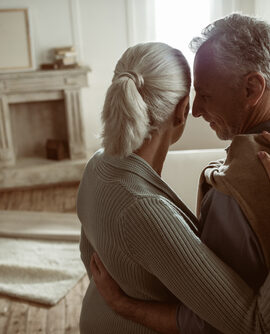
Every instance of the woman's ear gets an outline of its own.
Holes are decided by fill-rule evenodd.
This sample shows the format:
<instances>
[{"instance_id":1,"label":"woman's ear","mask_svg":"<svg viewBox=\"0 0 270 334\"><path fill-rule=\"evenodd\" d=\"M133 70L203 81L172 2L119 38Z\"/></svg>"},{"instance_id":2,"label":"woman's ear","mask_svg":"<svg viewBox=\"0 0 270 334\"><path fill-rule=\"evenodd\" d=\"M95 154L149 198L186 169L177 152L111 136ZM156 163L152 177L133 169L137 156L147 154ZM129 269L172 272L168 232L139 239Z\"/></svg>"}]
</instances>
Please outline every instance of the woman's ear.
<instances>
[{"instance_id":1,"label":"woman's ear","mask_svg":"<svg viewBox=\"0 0 270 334\"><path fill-rule=\"evenodd\" d=\"M251 72L245 76L245 86L246 96L245 96L249 105L249 106L253 107L257 105L257 104L260 100L265 90L266 86L265 78L258 72Z\"/></svg>"},{"instance_id":2,"label":"woman's ear","mask_svg":"<svg viewBox=\"0 0 270 334\"><path fill-rule=\"evenodd\" d=\"M174 126L178 126L185 123L190 108L189 105L189 95L188 95L186 96L185 96L180 100L175 109L174 116Z\"/></svg>"}]
</instances>

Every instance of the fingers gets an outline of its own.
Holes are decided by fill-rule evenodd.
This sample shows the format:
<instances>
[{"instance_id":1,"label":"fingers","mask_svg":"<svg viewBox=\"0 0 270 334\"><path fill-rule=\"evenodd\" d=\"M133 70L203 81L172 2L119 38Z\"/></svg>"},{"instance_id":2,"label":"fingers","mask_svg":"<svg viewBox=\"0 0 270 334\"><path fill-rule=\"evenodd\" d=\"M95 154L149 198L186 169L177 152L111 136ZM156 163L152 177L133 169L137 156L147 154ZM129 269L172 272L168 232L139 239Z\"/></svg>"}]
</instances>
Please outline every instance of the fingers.
<instances>
[{"instance_id":1,"label":"fingers","mask_svg":"<svg viewBox=\"0 0 270 334\"><path fill-rule=\"evenodd\" d=\"M258 155L262 162L268 162L266 161L270 160L270 156L267 152L263 151L259 151L258 154Z\"/></svg>"},{"instance_id":2,"label":"fingers","mask_svg":"<svg viewBox=\"0 0 270 334\"><path fill-rule=\"evenodd\" d=\"M264 138L270 142L270 133L266 131L263 131L262 134Z\"/></svg>"},{"instance_id":3,"label":"fingers","mask_svg":"<svg viewBox=\"0 0 270 334\"><path fill-rule=\"evenodd\" d=\"M109 276L110 276L102 262L97 254L97 253L94 252L91 258L90 263L90 269L95 280L96 279L100 277Z\"/></svg>"},{"instance_id":4,"label":"fingers","mask_svg":"<svg viewBox=\"0 0 270 334\"><path fill-rule=\"evenodd\" d=\"M263 151L259 151L261 152L258 152L258 156L260 159L270 179L270 156L267 152Z\"/></svg>"},{"instance_id":5,"label":"fingers","mask_svg":"<svg viewBox=\"0 0 270 334\"><path fill-rule=\"evenodd\" d=\"M270 178L270 157L269 153L268 153L264 151L260 151L259 153L258 151L258 156L265 169L267 173L269 178ZM268 142L270 145L270 133L266 131L264 131L263 130L262 135Z\"/></svg>"},{"instance_id":6,"label":"fingers","mask_svg":"<svg viewBox=\"0 0 270 334\"><path fill-rule=\"evenodd\" d=\"M102 272L106 271L106 269L99 257L97 253L94 253L93 255L95 262L96 265L100 272Z\"/></svg>"},{"instance_id":7,"label":"fingers","mask_svg":"<svg viewBox=\"0 0 270 334\"><path fill-rule=\"evenodd\" d=\"M96 263L94 255L92 255L90 262L90 269L92 274L94 278L100 276L100 271Z\"/></svg>"}]
</instances>

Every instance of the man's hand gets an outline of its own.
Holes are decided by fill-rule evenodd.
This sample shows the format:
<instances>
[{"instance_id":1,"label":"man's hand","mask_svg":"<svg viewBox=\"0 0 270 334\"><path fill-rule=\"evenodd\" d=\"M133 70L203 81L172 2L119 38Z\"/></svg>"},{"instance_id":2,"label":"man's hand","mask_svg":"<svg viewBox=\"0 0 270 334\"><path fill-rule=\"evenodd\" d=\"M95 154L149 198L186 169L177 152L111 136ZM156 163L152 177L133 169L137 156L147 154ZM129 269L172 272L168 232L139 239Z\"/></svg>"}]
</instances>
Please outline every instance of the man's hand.
<instances>
[{"instance_id":1,"label":"man's hand","mask_svg":"<svg viewBox=\"0 0 270 334\"><path fill-rule=\"evenodd\" d=\"M258 156L260 159L264 167L265 168L269 178L270 180L270 156L267 152L263 151L259 151L261 152L258 152ZM268 140L270 145L270 133L269 133L265 131L261 134L263 134L264 138Z\"/></svg>"},{"instance_id":2,"label":"man's hand","mask_svg":"<svg viewBox=\"0 0 270 334\"><path fill-rule=\"evenodd\" d=\"M141 324L157 332L165 334L179 334L176 323L176 312L178 303L167 303L137 300L126 295L116 282L112 278L106 269L96 253L94 253L91 259L90 267L97 289L108 305L111 308L117 313L128 319Z\"/></svg>"},{"instance_id":3,"label":"man's hand","mask_svg":"<svg viewBox=\"0 0 270 334\"><path fill-rule=\"evenodd\" d=\"M128 297L119 286L112 278L104 266L100 259L95 252L91 258L90 267L91 272L97 288L99 292L106 302L111 309L118 313L122 313L123 303L127 302Z\"/></svg>"}]
</instances>

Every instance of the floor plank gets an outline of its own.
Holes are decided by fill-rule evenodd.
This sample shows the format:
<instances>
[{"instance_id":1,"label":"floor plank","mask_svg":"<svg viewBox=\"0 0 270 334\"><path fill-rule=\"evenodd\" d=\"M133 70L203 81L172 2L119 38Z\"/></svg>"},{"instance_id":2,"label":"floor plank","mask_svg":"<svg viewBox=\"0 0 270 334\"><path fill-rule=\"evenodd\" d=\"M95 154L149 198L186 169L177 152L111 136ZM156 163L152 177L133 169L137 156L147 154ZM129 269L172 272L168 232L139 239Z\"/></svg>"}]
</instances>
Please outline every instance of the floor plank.
<instances>
[{"instance_id":1,"label":"floor plank","mask_svg":"<svg viewBox=\"0 0 270 334\"><path fill-rule=\"evenodd\" d=\"M6 334L27 334L26 329L27 331L27 314L29 306L27 303L19 302L15 301L11 303L10 316L8 323Z\"/></svg>"},{"instance_id":2,"label":"floor plank","mask_svg":"<svg viewBox=\"0 0 270 334\"><path fill-rule=\"evenodd\" d=\"M66 322L65 315L65 300L64 298L59 302L48 310L47 319L47 333L45 334L65 334L65 320Z\"/></svg>"},{"instance_id":3,"label":"floor plank","mask_svg":"<svg viewBox=\"0 0 270 334\"><path fill-rule=\"evenodd\" d=\"M86 276L85 274L85 278L84 276L81 282L81 290L82 296L84 296L89 285L89 281L90 282L87 274Z\"/></svg>"},{"instance_id":4,"label":"floor plank","mask_svg":"<svg viewBox=\"0 0 270 334\"><path fill-rule=\"evenodd\" d=\"M68 294L65 298L65 300L66 324L65 334L79 334L79 322L81 309L82 301L81 281L80 281Z\"/></svg>"},{"instance_id":5,"label":"floor plank","mask_svg":"<svg viewBox=\"0 0 270 334\"><path fill-rule=\"evenodd\" d=\"M5 333L6 331L7 326L9 318L10 312L11 303L9 299L2 297L4 298L0 298L0 333Z\"/></svg>"},{"instance_id":6,"label":"floor plank","mask_svg":"<svg viewBox=\"0 0 270 334\"><path fill-rule=\"evenodd\" d=\"M48 312L47 308L40 307L36 306L29 306L27 317L27 329L26 333L29 334L46 334L47 324L47 312Z\"/></svg>"}]
</instances>

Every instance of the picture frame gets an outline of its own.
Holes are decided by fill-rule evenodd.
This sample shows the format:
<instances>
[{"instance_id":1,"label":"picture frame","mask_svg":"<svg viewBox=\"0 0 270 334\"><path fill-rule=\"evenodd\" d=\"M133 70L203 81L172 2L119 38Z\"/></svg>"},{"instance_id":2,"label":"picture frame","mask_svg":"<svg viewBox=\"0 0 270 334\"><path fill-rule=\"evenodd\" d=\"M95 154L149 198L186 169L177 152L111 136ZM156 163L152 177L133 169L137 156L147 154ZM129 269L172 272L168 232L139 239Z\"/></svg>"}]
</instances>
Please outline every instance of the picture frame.
<instances>
[{"instance_id":1,"label":"picture frame","mask_svg":"<svg viewBox=\"0 0 270 334\"><path fill-rule=\"evenodd\" d=\"M29 8L14 8L6 9L8 8L0 9L0 43L1 47L0 58L0 72L4 72L25 71L34 69L33 48L31 37L29 14Z\"/></svg>"}]
</instances>

